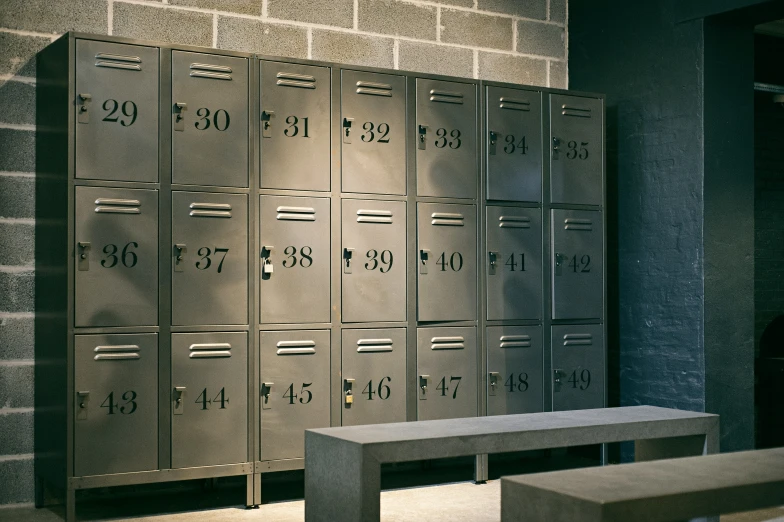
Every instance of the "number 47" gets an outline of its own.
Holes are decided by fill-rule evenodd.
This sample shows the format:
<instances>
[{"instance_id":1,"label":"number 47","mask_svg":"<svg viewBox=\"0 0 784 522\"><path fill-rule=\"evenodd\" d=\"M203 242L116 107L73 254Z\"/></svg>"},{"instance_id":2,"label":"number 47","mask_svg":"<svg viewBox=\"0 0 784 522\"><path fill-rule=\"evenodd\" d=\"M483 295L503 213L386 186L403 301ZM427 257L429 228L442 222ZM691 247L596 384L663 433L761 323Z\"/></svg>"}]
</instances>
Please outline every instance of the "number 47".
<instances>
[{"instance_id":1,"label":"number 47","mask_svg":"<svg viewBox=\"0 0 784 522\"><path fill-rule=\"evenodd\" d=\"M441 391L441 396L446 396L449 389L446 383L446 377L443 377L436 388L437 391ZM450 376L449 384L456 381L457 383L453 390L452 398L456 400L456 396L460 381L461 381L462 377L458 377Z\"/></svg>"}]
</instances>

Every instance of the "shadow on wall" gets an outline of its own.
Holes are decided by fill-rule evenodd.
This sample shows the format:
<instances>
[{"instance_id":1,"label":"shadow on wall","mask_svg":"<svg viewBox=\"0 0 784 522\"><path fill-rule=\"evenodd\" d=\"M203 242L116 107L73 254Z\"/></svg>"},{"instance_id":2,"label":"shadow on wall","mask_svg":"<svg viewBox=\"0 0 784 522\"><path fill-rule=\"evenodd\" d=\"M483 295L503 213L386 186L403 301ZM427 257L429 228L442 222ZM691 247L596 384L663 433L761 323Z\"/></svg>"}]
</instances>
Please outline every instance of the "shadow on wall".
<instances>
[{"instance_id":1,"label":"shadow on wall","mask_svg":"<svg viewBox=\"0 0 784 522\"><path fill-rule=\"evenodd\" d=\"M784 446L784 313L771 321L763 332L760 343L760 356L757 361L755 385L758 424L757 435L757 448L768 448Z\"/></svg>"}]
</instances>

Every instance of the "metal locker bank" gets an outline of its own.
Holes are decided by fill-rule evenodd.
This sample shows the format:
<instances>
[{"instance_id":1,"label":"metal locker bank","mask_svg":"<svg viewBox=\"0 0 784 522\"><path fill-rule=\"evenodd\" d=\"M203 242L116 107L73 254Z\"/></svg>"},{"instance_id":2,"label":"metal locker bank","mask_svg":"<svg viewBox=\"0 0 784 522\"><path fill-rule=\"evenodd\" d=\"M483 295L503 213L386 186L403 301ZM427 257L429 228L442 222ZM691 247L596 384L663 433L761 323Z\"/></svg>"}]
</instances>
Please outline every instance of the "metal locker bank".
<instances>
[{"instance_id":1,"label":"metal locker bank","mask_svg":"<svg viewBox=\"0 0 784 522\"><path fill-rule=\"evenodd\" d=\"M67 520L74 520L76 490L207 478L244 477L246 505L260 505L264 475L304 467L304 430L314 428L603 407L606 403L604 99L592 94L93 35L69 32L39 53L37 108L39 146L53 152L40 156L38 182L47 204L36 205L36 267L36 305L36 504L44 503L44 491L64 492ZM487 465L479 455L476 479L486 478Z\"/></svg>"}]
</instances>

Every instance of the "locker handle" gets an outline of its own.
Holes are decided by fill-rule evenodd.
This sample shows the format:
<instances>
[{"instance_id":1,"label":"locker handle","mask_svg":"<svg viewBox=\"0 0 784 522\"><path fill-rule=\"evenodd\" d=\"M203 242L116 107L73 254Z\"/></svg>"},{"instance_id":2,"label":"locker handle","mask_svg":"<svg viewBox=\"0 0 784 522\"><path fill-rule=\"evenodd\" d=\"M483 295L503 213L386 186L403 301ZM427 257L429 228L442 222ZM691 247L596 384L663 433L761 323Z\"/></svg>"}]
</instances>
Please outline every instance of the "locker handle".
<instances>
[{"instance_id":1,"label":"locker handle","mask_svg":"<svg viewBox=\"0 0 784 522\"><path fill-rule=\"evenodd\" d=\"M500 253L496 251L489 251L488 254L489 260L488 271L488 275L496 275L496 267L497 259Z\"/></svg>"},{"instance_id":2,"label":"locker handle","mask_svg":"<svg viewBox=\"0 0 784 522\"><path fill-rule=\"evenodd\" d=\"M79 252L78 255L77 265L79 271L89 271L89 253L91 249L91 243L89 242L81 241L77 243Z\"/></svg>"},{"instance_id":3,"label":"locker handle","mask_svg":"<svg viewBox=\"0 0 784 522\"><path fill-rule=\"evenodd\" d=\"M353 402L353 384L355 381L355 379L346 378L344 381L344 405L349 408Z\"/></svg>"},{"instance_id":4,"label":"locker handle","mask_svg":"<svg viewBox=\"0 0 784 522\"><path fill-rule=\"evenodd\" d=\"M559 253L555 253L555 276L561 276L563 271L563 266L564 262L567 258L567 256L563 254Z\"/></svg>"},{"instance_id":5,"label":"locker handle","mask_svg":"<svg viewBox=\"0 0 784 522\"><path fill-rule=\"evenodd\" d=\"M430 250L426 249L420 249L420 274L427 274L427 263L429 256Z\"/></svg>"},{"instance_id":6,"label":"locker handle","mask_svg":"<svg viewBox=\"0 0 784 522\"><path fill-rule=\"evenodd\" d=\"M89 110L88 106L92 99L91 94L87 93L81 93L77 95L80 100L77 118L78 123L89 123Z\"/></svg>"},{"instance_id":7,"label":"locker handle","mask_svg":"<svg viewBox=\"0 0 784 522\"><path fill-rule=\"evenodd\" d=\"M176 399L175 399L178 404L182 402L182 399L184 394L186 390L186 387L182 386L175 386L174 389L176 397Z\"/></svg>"},{"instance_id":8,"label":"locker handle","mask_svg":"<svg viewBox=\"0 0 784 522\"><path fill-rule=\"evenodd\" d=\"M418 143L418 147L421 151L426 149L426 137L429 126L423 125L418 125L418 132L419 136Z\"/></svg>"},{"instance_id":9,"label":"locker handle","mask_svg":"<svg viewBox=\"0 0 784 522\"><path fill-rule=\"evenodd\" d=\"M351 260L353 256L354 248L344 248L343 256L345 261L344 269L344 273L348 274L352 274Z\"/></svg>"},{"instance_id":10,"label":"locker handle","mask_svg":"<svg viewBox=\"0 0 784 522\"><path fill-rule=\"evenodd\" d=\"M262 247L260 255L262 259L262 279L269 279L274 269L271 259L271 254L275 247L266 245Z\"/></svg>"},{"instance_id":11,"label":"locker handle","mask_svg":"<svg viewBox=\"0 0 784 522\"><path fill-rule=\"evenodd\" d=\"M175 113L174 130L177 131L184 131L184 113L187 109L187 103L181 102L175 102L174 105L174 115Z\"/></svg>"},{"instance_id":12,"label":"locker handle","mask_svg":"<svg viewBox=\"0 0 784 522\"><path fill-rule=\"evenodd\" d=\"M552 159L555 160L559 159L560 146L561 142L560 138L554 137L552 139L553 143L552 154Z\"/></svg>"},{"instance_id":13,"label":"locker handle","mask_svg":"<svg viewBox=\"0 0 784 522\"><path fill-rule=\"evenodd\" d=\"M419 375L420 400L425 400L426 398L427 384L430 377L429 375Z\"/></svg>"},{"instance_id":14,"label":"locker handle","mask_svg":"<svg viewBox=\"0 0 784 522\"><path fill-rule=\"evenodd\" d=\"M180 272L184 271L184 255L187 251L187 247L186 244L179 243L174 245L175 253L175 261L174 272Z\"/></svg>"},{"instance_id":15,"label":"locker handle","mask_svg":"<svg viewBox=\"0 0 784 522\"><path fill-rule=\"evenodd\" d=\"M269 399L274 383L272 382L263 382L261 388L261 394L264 398L264 402L266 403L270 400Z\"/></svg>"},{"instance_id":16,"label":"locker handle","mask_svg":"<svg viewBox=\"0 0 784 522\"><path fill-rule=\"evenodd\" d=\"M499 134L495 131L489 131L489 135L488 154L491 155L496 155L496 145L498 140Z\"/></svg>"},{"instance_id":17,"label":"locker handle","mask_svg":"<svg viewBox=\"0 0 784 522\"><path fill-rule=\"evenodd\" d=\"M553 369L553 392L560 392L562 387L561 377L566 375L564 371L560 369Z\"/></svg>"},{"instance_id":18,"label":"locker handle","mask_svg":"<svg viewBox=\"0 0 784 522\"><path fill-rule=\"evenodd\" d=\"M89 399L90 392L88 391L77 391L77 396L79 399L79 408L82 409L86 409L87 407L86 403Z\"/></svg>"},{"instance_id":19,"label":"locker handle","mask_svg":"<svg viewBox=\"0 0 784 522\"><path fill-rule=\"evenodd\" d=\"M343 135L343 143L351 144L351 133L350 135L352 124L355 118L343 118L343 126L344 130Z\"/></svg>"},{"instance_id":20,"label":"locker handle","mask_svg":"<svg viewBox=\"0 0 784 522\"><path fill-rule=\"evenodd\" d=\"M500 376L500 372L489 372L489 384L490 388L489 393L490 396L496 396L496 388L498 384L498 380Z\"/></svg>"},{"instance_id":21,"label":"locker handle","mask_svg":"<svg viewBox=\"0 0 784 522\"><path fill-rule=\"evenodd\" d=\"M271 110L262 110L261 114L262 128L262 138L272 138L272 119L275 113Z\"/></svg>"}]
</instances>

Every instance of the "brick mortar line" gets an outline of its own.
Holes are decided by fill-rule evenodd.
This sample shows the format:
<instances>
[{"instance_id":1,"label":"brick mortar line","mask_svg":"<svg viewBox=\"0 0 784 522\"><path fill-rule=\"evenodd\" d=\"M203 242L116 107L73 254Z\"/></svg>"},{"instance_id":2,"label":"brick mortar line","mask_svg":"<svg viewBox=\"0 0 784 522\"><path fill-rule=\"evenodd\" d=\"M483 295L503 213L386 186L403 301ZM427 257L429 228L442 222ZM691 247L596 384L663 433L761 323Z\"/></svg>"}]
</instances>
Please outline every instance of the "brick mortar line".
<instances>
[{"instance_id":1,"label":"brick mortar line","mask_svg":"<svg viewBox=\"0 0 784 522\"><path fill-rule=\"evenodd\" d=\"M113 16L114 4L113 0L108 0L107 5L107 28L108 26L107 33L109 36L113 35Z\"/></svg>"},{"instance_id":2,"label":"brick mortar line","mask_svg":"<svg viewBox=\"0 0 784 522\"><path fill-rule=\"evenodd\" d=\"M28 360L0 360L0 368L5 367L16 367L35 366L35 359L30 359Z\"/></svg>"},{"instance_id":3,"label":"brick mortar line","mask_svg":"<svg viewBox=\"0 0 784 522\"><path fill-rule=\"evenodd\" d=\"M0 81L12 81L32 85L36 85L36 78L16 75L12 74L0 74Z\"/></svg>"},{"instance_id":4,"label":"brick mortar line","mask_svg":"<svg viewBox=\"0 0 784 522\"><path fill-rule=\"evenodd\" d=\"M60 37L61 33L42 33L31 31L11 29L12 28L4 28L0 27L0 32L2 32L24 36L40 37L44 38L48 38L53 41Z\"/></svg>"},{"instance_id":5,"label":"brick mortar line","mask_svg":"<svg viewBox=\"0 0 784 522\"><path fill-rule=\"evenodd\" d=\"M0 273L16 274L33 273L35 272L35 265L0 265Z\"/></svg>"},{"instance_id":6,"label":"brick mortar line","mask_svg":"<svg viewBox=\"0 0 784 522\"><path fill-rule=\"evenodd\" d=\"M0 311L0 320L7 319L30 319L35 317L34 312L4 312Z\"/></svg>"},{"instance_id":7,"label":"brick mortar line","mask_svg":"<svg viewBox=\"0 0 784 522\"><path fill-rule=\"evenodd\" d=\"M34 460L34 454L18 454L14 455L0 455L0 462L17 461ZM17 507L24 506L31 506L34 504L30 503L31 504L18 504L0 505L0 510L4 509Z\"/></svg>"},{"instance_id":8,"label":"brick mortar line","mask_svg":"<svg viewBox=\"0 0 784 522\"><path fill-rule=\"evenodd\" d=\"M0 407L0 417L2 416L16 414L30 413L34 412L34 407L18 408Z\"/></svg>"},{"instance_id":9,"label":"brick mortar line","mask_svg":"<svg viewBox=\"0 0 784 522\"><path fill-rule=\"evenodd\" d=\"M36 174L33 172L9 171L0 171L0 177L16 177L35 178Z\"/></svg>"},{"instance_id":10,"label":"brick mortar line","mask_svg":"<svg viewBox=\"0 0 784 522\"><path fill-rule=\"evenodd\" d=\"M4 123L0 122L0 129L7 129L25 131L31 131L35 132L36 128L35 124L16 124Z\"/></svg>"}]
</instances>

